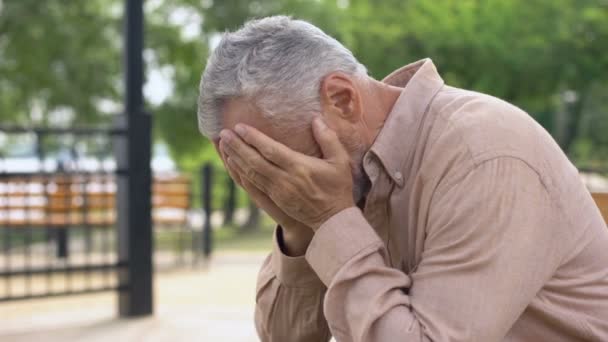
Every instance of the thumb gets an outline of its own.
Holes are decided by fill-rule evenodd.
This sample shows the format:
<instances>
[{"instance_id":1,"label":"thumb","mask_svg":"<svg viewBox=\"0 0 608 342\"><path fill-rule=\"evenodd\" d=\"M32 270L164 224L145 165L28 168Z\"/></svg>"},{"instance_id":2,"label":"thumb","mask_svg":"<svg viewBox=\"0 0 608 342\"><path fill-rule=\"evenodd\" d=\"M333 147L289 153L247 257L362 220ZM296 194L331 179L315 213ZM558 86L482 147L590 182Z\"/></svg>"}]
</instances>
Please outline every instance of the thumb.
<instances>
[{"instance_id":1,"label":"thumb","mask_svg":"<svg viewBox=\"0 0 608 342\"><path fill-rule=\"evenodd\" d=\"M313 132L315 139L320 147L323 154L324 159L343 159L348 155L344 148L342 144L339 140L335 132L327 126L325 122L319 116L313 120Z\"/></svg>"}]
</instances>

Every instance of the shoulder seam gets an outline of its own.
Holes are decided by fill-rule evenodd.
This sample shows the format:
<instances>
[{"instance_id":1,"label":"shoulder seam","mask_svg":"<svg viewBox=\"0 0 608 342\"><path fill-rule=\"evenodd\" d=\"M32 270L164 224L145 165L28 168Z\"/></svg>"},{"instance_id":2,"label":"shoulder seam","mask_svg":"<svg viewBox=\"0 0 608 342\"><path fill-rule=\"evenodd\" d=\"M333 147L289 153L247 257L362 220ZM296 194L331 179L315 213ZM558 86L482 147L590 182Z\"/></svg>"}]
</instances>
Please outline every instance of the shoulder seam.
<instances>
[{"instance_id":1,"label":"shoulder seam","mask_svg":"<svg viewBox=\"0 0 608 342\"><path fill-rule=\"evenodd\" d=\"M533 171L538 176L539 180L547 192L551 195L550 187L544 177L535 166L534 166L525 159L519 156L512 153L508 149L503 151L490 151L474 156L471 155L475 168L485 163L493 160L502 158L507 159L512 159L520 161Z\"/></svg>"}]
</instances>

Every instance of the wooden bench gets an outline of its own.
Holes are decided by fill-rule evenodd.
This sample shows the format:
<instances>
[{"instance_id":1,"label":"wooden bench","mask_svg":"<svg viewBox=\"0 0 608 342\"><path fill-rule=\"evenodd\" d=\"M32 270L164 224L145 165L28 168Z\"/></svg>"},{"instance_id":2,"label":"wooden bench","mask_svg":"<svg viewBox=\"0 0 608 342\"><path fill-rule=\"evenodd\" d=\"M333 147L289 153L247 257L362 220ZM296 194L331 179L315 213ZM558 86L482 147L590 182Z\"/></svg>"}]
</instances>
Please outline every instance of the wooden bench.
<instances>
[{"instance_id":1,"label":"wooden bench","mask_svg":"<svg viewBox=\"0 0 608 342\"><path fill-rule=\"evenodd\" d=\"M608 224L608 192L596 192L591 194L596 203L603 217L607 224Z\"/></svg>"},{"instance_id":2,"label":"wooden bench","mask_svg":"<svg viewBox=\"0 0 608 342\"><path fill-rule=\"evenodd\" d=\"M176 176L168 176L166 177L158 176L154 178L152 190L152 217L154 225L165 226L188 225L188 216L192 203L192 183L190 178L182 175Z\"/></svg>"},{"instance_id":3,"label":"wooden bench","mask_svg":"<svg viewBox=\"0 0 608 342\"><path fill-rule=\"evenodd\" d=\"M67 254L67 228L73 227L96 228L106 228L114 226L116 222L116 180L114 174L55 174L48 176L10 176L4 175L0 180L0 228L51 228L57 230L58 248L58 255L64 258ZM152 191L152 223L157 226L180 226L184 227L188 225L188 216L192 201L191 190L192 186L190 178L182 175L157 175L153 178Z\"/></svg>"}]
</instances>

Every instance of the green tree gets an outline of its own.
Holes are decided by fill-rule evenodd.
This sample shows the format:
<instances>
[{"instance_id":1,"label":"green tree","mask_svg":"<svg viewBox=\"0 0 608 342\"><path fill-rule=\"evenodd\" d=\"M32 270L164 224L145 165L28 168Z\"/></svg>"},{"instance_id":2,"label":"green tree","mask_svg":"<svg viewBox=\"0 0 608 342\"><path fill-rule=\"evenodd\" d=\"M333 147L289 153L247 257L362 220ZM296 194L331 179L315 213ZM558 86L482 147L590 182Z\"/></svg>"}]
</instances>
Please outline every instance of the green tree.
<instances>
[{"instance_id":1,"label":"green tree","mask_svg":"<svg viewBox=\"0 0 608 342\"><path fill-rule=\"evenodd\" d=\"M381 77L404 63L424 57L432 57L449 84L488 93L519 105L530 112L551 131L555 131L551 116L562 104L562 93L568 90L576 93L576 99L568 110L567 130L557 139L568 152L577 136L582 112L592 86L598 83L606 83L608 76L607 44L608 16L606 5L599 1L561 0L557 1L489 0L482 1L466 0L461 1L443 0L430 2L422 0L388 1L353 0L348 11L353 15L346 24L345 37L355 52L370 69L374 76Z\"/></svg>"},{"instance_id":2,"label":"green tree","mask_svg":"<svg viewBox=\"0 0 608 342\"><path fill-rule=\"evenodd\" d=\"M67 2L60 0L3 0L0 4L0 121L27 124L35 123L44 125L54 118L50 113L55 113L61 123L96 122L108 120L107 116L100 115L98 108L102 101L116 101L120 94L120 17L116 10L117 1L96 0Z\"/></svg>"},{"instance_id":3,"label":"green tree","mask_svg":"<svg viewBox=\"0 0 608 342\"><path fill-rule=\"evenodd\" d=\"M448 84L492 94L518 105L529 112L550 131L566 151L578 161L584 162L584 156L606 162L608 158L606 143L597 123L608 121L608 105L602 95L608 87L608 8L603 0L436 0L292 0L224 1L175 0L147 2L146 58L149 70L164 69L169 76L173 91L165 100L150 102L149 107L154 114L156 139L165 141L181 169L194 171L203 160L218 162L212 147L198 132L195 115L199 81L212 42L225 30L234 30L251 18L281 13L308 20L345 43L368 68L374 77L381 78L402 65L423 57L432 57ZM110 118L99 103L121 104L121 0L97 0L68 2L61 0L2 0L0 8L0 121L46 124L55 116L69 117L67 122L107 122ZM195 35L184 32L193 26L199 28Z\"/></svg>"}]
</instances>

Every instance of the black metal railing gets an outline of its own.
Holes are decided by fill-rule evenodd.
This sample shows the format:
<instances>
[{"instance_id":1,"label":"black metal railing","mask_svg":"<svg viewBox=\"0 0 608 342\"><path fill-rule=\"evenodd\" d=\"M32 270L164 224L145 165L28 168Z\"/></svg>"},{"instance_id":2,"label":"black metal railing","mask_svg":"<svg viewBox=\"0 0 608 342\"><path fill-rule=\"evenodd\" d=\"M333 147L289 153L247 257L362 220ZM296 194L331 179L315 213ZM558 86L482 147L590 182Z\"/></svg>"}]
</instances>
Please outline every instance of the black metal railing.
<instances>
[{"instance_id":1,"label":"black metal railing","mask_svg":"<svg viewBox=\"0 0 608 342\"><path fill-rule=\"evenodd\" d=\"M37 161L34 169L16 175L4 157L2 176L4 216L0 218L0 234L3 238L0 280L5 283L0 294L0 301L111 290L118 290L118 311L121 316L138 316L152 314L153 308L151 182L150 158L151 152L151 116L145 112L143 94L144 68L143 62L144 30L143 0L124 0L124 112L108 127L67 128L23 127L2 123L0 132L6 136L29 136L35 139ZM89 168L60 156L50 158L48 154L64 150L66 155L73 157L78 155L79 146L92 147L95 142L87 141L91 136L104 141L105 153L113 158L116 164L106 170L104 164ZM111 195L97 194L87 187L106 183L103 175L112 175L116 191ZM111 206L115 213L114 226L100 218ZM85 250L84 257L72 253L79 246ZM49 160L59 160L61 164L47 166ZM99 251L92 247L100 235ZM38 189L41 193L30 197L31 189Z\"/></svg>"},{"instance_id":2,"label":"black metal railing","mask_svg":"<svg viewBox=\"0 0 608 342\"><path fill-rule=\"evenodd\" d=\"M114 290L121 292L131 292L130 282L119 275L139 266L120 253L119 248L126 233L121 233L118 223L121 212L119 206L120 186L119 177L127 178L131 175L126 164L117 163L112 153L117 147L117 139L127 134L128 130L82 128L58 129L5 126L0 125L0 133L6 136L29 136L35 152L27 167L15 165L20 159L0 155L0 302L7 301ZM198 265L198 261L211 256L213 244L213 230L211 218L216 208L221 216L221 226L232 225L241 193L224 170L207 163L201 167L199 188L195 188L192 177L176 174L159 174L151 179L150 212L156 244L154 252L156 265L162 267ZM199 214L199 225L191 224L192 213ZM197 195L200 200L200 209L194 208L193 199Z\"/></svg>"},{"instance_id":3,"label":"black metal railing","mask_svg":"<svg viewBox=\"0 0 608 342\"><path fill-rule=\"evenodd\" d=\"M34 142L35 157L27 159L4 156L0 159L0 237L2 249L0 256L0 301L5 301L112 290L127 291L130 284L118 281L118 273L130 266L128 260L120 259L117 252L116 212L114 208L116 203L116 174L124 171L112 166L105 165L101 159L82 160L74 147L81 143L99 146L99 140L104 140L105 149L111 151L113 136L126 133L124 130L86 128L58 129L9 126L0 126L0 132L8 137L19 138L29 137ZM63 153L62 157L49 158L50 153ZM95 145L91 139L97 140Z\"/></svg>"}]
</instances>

